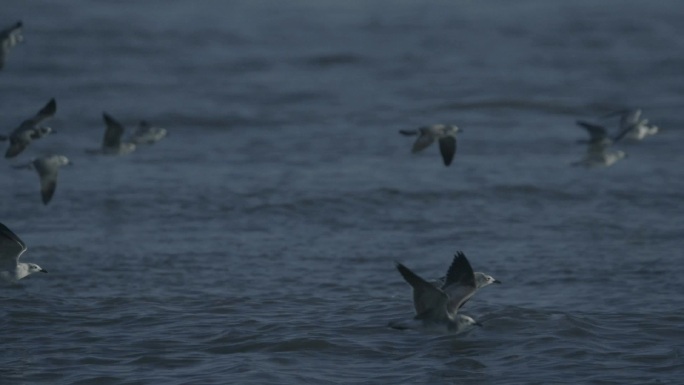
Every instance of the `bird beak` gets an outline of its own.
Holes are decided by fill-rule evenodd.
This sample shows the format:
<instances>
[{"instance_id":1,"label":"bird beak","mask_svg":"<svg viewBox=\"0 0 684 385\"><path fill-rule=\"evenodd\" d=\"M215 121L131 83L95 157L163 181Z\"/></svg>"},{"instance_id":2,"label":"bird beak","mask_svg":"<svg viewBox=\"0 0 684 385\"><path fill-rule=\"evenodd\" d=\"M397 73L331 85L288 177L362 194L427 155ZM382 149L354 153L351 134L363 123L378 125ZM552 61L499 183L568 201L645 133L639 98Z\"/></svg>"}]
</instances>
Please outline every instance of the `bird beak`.
<instances>
[{"instance_id":1,"label":"bird beak","mask_svg":"<svg viewBox=\"0 0 684 385\"><path fill-rule=\"evenodd\" d=\"M494 283L501 284L502 282L496 279L492 282Z\"/></svg>"},{"instance_id":2,"label":"bird beak","mask_svg":"<svg viewBox=\"0 0 684 385\"><path fill-rule=\"evenodd\" d=\"M40 272L44 273L48 273L48 271L44 269L41 269Z\"/></svg>"},{"instance_id":3,"label":"bird beak","mask_svg":"<svg viewBox=\"0 0 684 385\"><path fill-rule=\"evenodd\" d=\"M475 322L477 323L473 324L479 327L483 327L483 324L479 322Z\"/></svg>"}]
</instances>

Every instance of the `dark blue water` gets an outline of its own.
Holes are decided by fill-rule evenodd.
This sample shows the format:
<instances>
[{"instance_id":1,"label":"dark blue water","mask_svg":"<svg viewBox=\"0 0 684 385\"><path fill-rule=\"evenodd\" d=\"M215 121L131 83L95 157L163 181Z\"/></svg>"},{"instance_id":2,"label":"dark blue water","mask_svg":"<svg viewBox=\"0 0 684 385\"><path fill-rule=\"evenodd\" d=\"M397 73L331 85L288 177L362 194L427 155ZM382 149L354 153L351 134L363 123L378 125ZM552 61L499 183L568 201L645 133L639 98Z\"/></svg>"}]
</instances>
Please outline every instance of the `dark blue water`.
<instances>
[{"instance_id":1,"label":"dark blue water","mask_svg":"<svg viewBox=\"0 0 684 385\"><path fill-rule=\"evenodd\" d=\"M684 4L678 1L448 1L288 2L266 1L26 1L0 3L1 26L23 19L25 42L12 50L0 75L0 123L5 134L55 96L59 109L51 125L59 132L35 142L0 177L0 218L30 247L21 260L38 263L51 273L25 278L19 285L0 287L0 384L148 384L307 383L678 384L684 371L684 261L684 159L681 109L684 105ZM387 321L412 317L410 290L392 265L399 260L429 279L443 274L456 250L464 250L475 270L489 273L505 283L484 289L462 309L485 326L463 337L387 329ZM574 122L624 107L639 107L663 132L640 143L620 145L630 156L610 168L589 170L569 166L586 151L574 142L587 136ZM100 146L104 110L132 129L141 118L170 130L169 138L124 157L93 157L84 150ZM436 147L410 155L411 140L396 131L439 122L458 124L463 130L452 167L443 167ZM48 207L41 204L36 174L10 168L43 153L67 154L76 166L60 170L57 192Z\"/></svg>"}]
</instances>

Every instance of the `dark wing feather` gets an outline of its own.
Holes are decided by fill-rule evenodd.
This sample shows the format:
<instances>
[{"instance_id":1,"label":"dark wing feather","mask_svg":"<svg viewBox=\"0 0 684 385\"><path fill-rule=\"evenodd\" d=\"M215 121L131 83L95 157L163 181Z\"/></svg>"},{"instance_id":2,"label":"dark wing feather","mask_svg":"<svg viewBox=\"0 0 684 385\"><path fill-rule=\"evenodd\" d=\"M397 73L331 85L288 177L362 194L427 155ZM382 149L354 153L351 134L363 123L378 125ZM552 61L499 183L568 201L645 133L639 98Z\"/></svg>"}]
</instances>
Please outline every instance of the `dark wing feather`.
<instances>
[{"instance_id":1,"label":"dark wing feather","mask_svg":"<svg viewBox=\"0 0 684 385\"><path fill-rule=\"evenodd\" d=\"M457 139L453 136L445 136L447 137L440 138L439 141L440 152L442 156L445 166L449 166L453 159L456 151L457 145Z\"/></svg>"},{"instance_id":2,"label":"dark wing feather","mask_svg":"<svg viewBox=\"0 0 684 385\"><path fill-rule=\"evenodd\" d=\"M577 120L576 124L586 129L590 136L590 141L599 141L607 137L607 130L604 126L587 122L585 121Z\"/></svg>"},{"instance_id":3,"label":"dark wing feather","mask_svg":"<svg viewBox=\"0 0 684 385\"><path fill-rule=\"evenodd\" d=\"M58 173L58 167L47 161L44 160L34 161L33 165L40 177L41 191L42 202L47 205L51 199L55 192Z\"/></svg>"},{"instance_id":4,"label":"dark wing feather","mask_svg":"<svg viewBox=\"0 0 684 385\"><path fill-rule=\"evenodd\" d=\"M56 113L56 100L52 97L49 102L36 114L35 118L39 121L41 121L51 117Z\"/></svg>"},{"instance_id":5,"label":"dark wing feather","mask_svg":"<svg viewBox=\"0 0 684 385\"><path fill-rule=\"evenodd\" d=\"M448 296L447 310L449 314L455 313L475 292L477 288L473 270L463 252L459 251L455 256L447 272L446 279L442 289Z\"/></svg>"},{"instance_id":6,"label":"dark wing feather","mask_svg":"<svg viewBox=\"0 0 684 385\"><path fill-rule=\"evenodd\" d=\"M118 148L121 142L121 138L124 132L124 127L110 116L106 113L103 113L103 118L105 122L106 126L105 134L103 140L103 148Z\"/></svg>"},{"instance_id":7,"label":"dark wing feather","mask_svg":"<svg viewBox=\"0 0 684 385\"><path fill-rule=\"evenodd\" d=\"M28 143L20 138L16 136L10 136L10 146L7 150L5 154L5 158L13 158L19 154L27 147Z\"/></svg>"},{"instance_id":8,"label":"dark wing feather","mask_svg":"<svg viewBox=\"0 0 684 385\"><path fill-rule=\"evenodd\" d=\"M56 102L53 97L35 116L25 121L21 124L20 128L25 127L33 127L42 122L54 116L56 112Z\"/></svg>"},{"instance_id":9,"label":"dark wing feather","mask_svg":"<svg viewBox=\"0 0 684 385\"><path fill-rule=\"evenodd\" d=\"M22 22L20 21L14 25L10 27L0 31L0 69L4 68L4 64L6 59L6 54L9 52L10 48L17 44L21 39L21 32Z\"/></svg>"},{"instance_id":10,"label":"dark wing feather","mask_svg":"<svg viewBox=\"0 0 684 385\"><path fill-rule=\"evenodd\" d=\"M414 306L417 315L423 317L427 314L434 314L433 318L446 315L445 306L447 299L447 295L442 291L420 277L402 264L397 263L397 268L406 282L410 284L413 290Z\"/></svg>"},{"instance_id":11,"label":"dark wing feather","mask_svg":"<svg viewBox=\"0 0 684 385\"><path fill-rule=\"evenodd\" d=\"M8 228L4 224L0 223L0 266L5 266L8 268L12 268L16 266L17 261L20 256L26 249L25 243L15 234Z\"/></svg>"}]
</instances>

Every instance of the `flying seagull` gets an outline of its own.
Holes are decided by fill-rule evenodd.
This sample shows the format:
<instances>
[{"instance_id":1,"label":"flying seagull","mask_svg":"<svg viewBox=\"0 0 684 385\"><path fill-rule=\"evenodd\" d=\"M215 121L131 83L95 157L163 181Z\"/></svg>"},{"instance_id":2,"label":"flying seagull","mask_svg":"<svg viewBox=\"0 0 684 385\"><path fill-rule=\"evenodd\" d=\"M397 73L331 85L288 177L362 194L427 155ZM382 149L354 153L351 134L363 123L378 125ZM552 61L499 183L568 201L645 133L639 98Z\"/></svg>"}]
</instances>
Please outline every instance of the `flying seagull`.
<instances>
[{"instance_id":1,"label":"flying seagull","mask_svg":"<svg viewBox=\"0 0 684 385\"><path fill-rule=\"evenodd\" d=\"M641 109L623 110L620 120L620 125L621 131L616 140L616 141L624 137L633 140L641 140L648 136L654 135L659 132L659 127L653 125L649 125L648 119L641 119Z\"/></svg>"},{"instance_id":2,"label":"flying seagull","mask_svg":"<svg viewBox=\"0 0 684 385\"><path fill-rule=\"evenodd\" d=\"M5 158L13 158L22 152L33 140L38 139L48 134L55 132L51 127L40 125L46 120L53 117L56 111L56 102L53 97L35 116L22 122L19 127L14 130L9 136L10 146L5 154ZM7 140L6 136L0 136L0 140Z\"/></svg>"},{"instance_id":3,"label":"flying seagull","mask_svg":"<svg viewBox=\"0 0 684 385\"><path fill-rule=\"evenodd\" d=\"M34 159L33 161L23 166L15 166L15 168L24 168L35 169L39 175L41 188L41 195L43 203L47 205L55 193L58 173L60 167L73 164L66 156L58 155L49 155Z\"/></svg>"},{"instance_id":4,"label":"flying seagull","mask_svg":"<svg viewBox=\"0 0 684 385\"><path fill-rule=\"evenodd\" d=\"M22 24L21 20L10 27L0 31L0 69L2 69L6 60L6 57L10 50L12 48L24 39L21 33Z\"/></svg>"},{"instance_id":5,"label":"flying seagull","mask_svg":"<svg viewBox=\"0 0 684 385\"><path fill-rule=\"evenodd\" d=\"M407 136L418 136L412 147L412 153L416 153L428 147L436 140L438 139L441 156L446 167L452 163L457 147L456 133L464 132L454 125L436 124L429 126L424 126L414 130L399 130L400 133Z\"/></svg>"},{"instance_id":6,"label":"flying seagull","mask_svg":"<svg viewBox=\"0 0 684 385\"><path fill-rule=\"evenodd\" d=\"M33 273L38 272L48 273L37 264L30 263L19 263L18 261L21 255L25 252L27 248L23 241L8 228L4 224L0 223L0 277L6 281L15 282Z\"/></svg>"},{"instance_id":7,"label":"flying seagull","mask_svg":"<svg viewBox=\"0 0 684 385\"><path fill-rule=\"evenodd\" d=\"M103 117L106 127L101 147L100 149L87 152L108 155L122 155L130 153L136 149L136 143L122 142L122 137L125 130L124 126L117 121L105 112L104 111Z\"/></svg>"},{"instance_id":8,"label":"flying seagull","mask_svg":"<svg viewBox=\"0 0 684 385\"><path fill-rule=\"evenodd\" d=\"M463 252L458 252L447 272L444 285L440 288L425 280L400 263L396 266L405 281L412 287L414 307L416 314L414 320L419 322L422 327L430 329L445 329L451 332L461 333L469 330L474 326L482 326L472 318L458 313L458 309L474 294L477 289L476 280L472 269ZM402 329L408 327L395 324L390 326Z\"/></svg>"}]
</instances>

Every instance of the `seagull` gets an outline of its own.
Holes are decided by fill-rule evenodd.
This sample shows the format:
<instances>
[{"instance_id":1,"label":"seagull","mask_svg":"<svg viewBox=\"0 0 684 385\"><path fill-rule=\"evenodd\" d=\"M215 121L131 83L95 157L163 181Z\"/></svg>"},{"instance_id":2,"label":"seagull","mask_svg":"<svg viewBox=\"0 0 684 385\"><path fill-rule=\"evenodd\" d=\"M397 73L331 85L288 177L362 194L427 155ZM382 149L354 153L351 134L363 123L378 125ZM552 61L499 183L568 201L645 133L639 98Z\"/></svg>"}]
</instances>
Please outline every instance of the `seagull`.
<instances>
[{"instance_id":1,"label":"seagull","mask_svg":"<svg viewBox=\"0 0 684 385\"><path fill-rule=\"evenodd\" d=\"M439 142L440 152L445 166L449 166L451 163L455 154L457 146L456 134L463 131L454 125L436 124L429 126L424 126L414 130L399 130L400 133L407 136L418 136L412 147L412 153L416 153L424 149L433 143L436 138Z\"/></svg>"},{"instance_id":2,"label":"seagull","mask_svg":"<svg viewBox=\"0 0 684 385\"><path fill-rule=\"evenodd\" d=\"M627 110L622 112L620 123L621 132L616 139L616 141L624 137L629 139L638 141L643 139L648 136L654 135L659 132L659 127L653 125L649 125L648 119L641 119L641 109L635 109L631 110Z\"/></svg>"},{"instance_id":3,"label":"seagull","mask_svg":"<svg viewBox=\"0 0 684 385\"><path fill-rule=\"evenodd\" d=\"M22 122L19 127L14 130L9 136L10 146L6 152L5 158L13 158L22 152L33 140L38 139L48 134L56 132L50 127L39 125L46 120L53 117L56 111L56 102L53 97L35 116ZM0 136L0 140L7 140L6 136Z\"/></svg>"},{"instance_id":4,"label":"seagull","mask_svg":"<svg viewBox=\"0 0 684 385\"><path fill-rule=\"evenodd\" d=\"M153 126L143 119L139 124L136 130L133 134L129 139L129 142L137 145L142 144L152 144L164 138L167 134L167 130L164 128Z\"/></svg>"},{"instance_id":5,"label":"seagull","mask_svg":"<svg viewBox=\"0 0 684 385\"><path fill-rule=\"evenodd\" d=\"M6 57L10 50L12 48L24 39L21 33L22 24L21 20L10 27L0 31L0 69L4 68Z\"/></svg>"},{"instance_id":6,"label":"seagull","mask_svg":"<svg viewBox=\"0 0 684 385\"><path fill-rule=\"evenodd\" d=\"M55 192L58 172L60 167L73 164L66 156L60 155L49 155L37 158L36 158L31 162L23 166L15 166L15 168L22 168L35 169L40 177L41 191L42 202L47 205L51 199Z\"/></svg>"},{"instance_id":7,"label":"seagull","mask_svg":"<svg viewBox=\"0 0 684 385\"><path fill-rule=\"evenodd\" d=\"M19 263L18 260L27 248L24 242L8 228L4 224L0 223L0 277L5 280L11 282L15 282L33 273L40 272L47 273L47 270L43 269L39 266L32 263Z\"/></svg>"},{"instance_id":8,"label":"seagull","mask_svg":"<svg viewBox=\"0 0 684 385\"><path fill-rule=\"evenodd\" d=\"M106 128L102 144L101 149L93 151L87 151L89 152L107 155L122 155L130 153L136 149L136 143L122 142L121 139L125 129L122 125L105 112L102 115L106 125Z\"/></svg>"},{"instance_id":9,"label":"seagull","mask_svg":"<svg viewBox=\"0 0 684 385\"><path fill-rule=\"evenodd\" d=\"M446 330L452 332L461 333L481 325L472 318L458 313L458 309L474 294L477 289L475 276L466 257L462 252L458 252L447 272L444 284L440 289L422 278L400 263L395 264L402 277L412 286L415 313L414 321L418 321L424 328ZM389 324L393 328L405 329L410 327L396 324Z\"/></svg>"}]
</instances>

